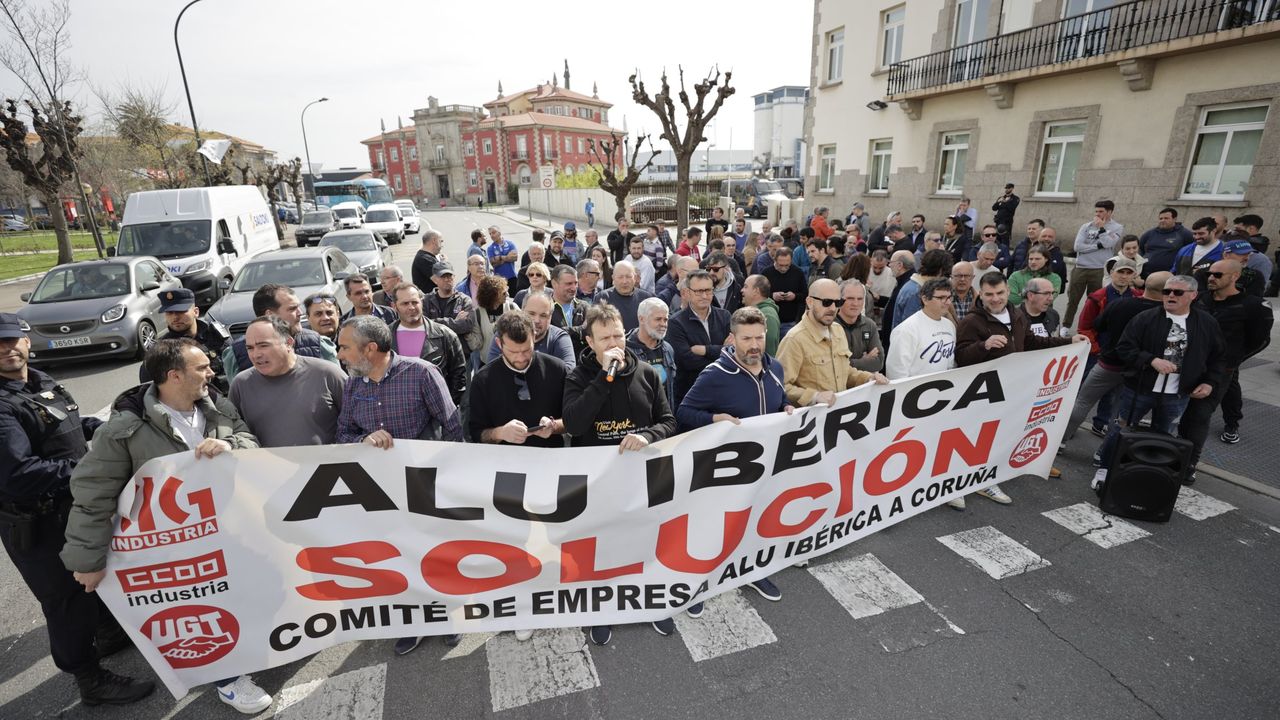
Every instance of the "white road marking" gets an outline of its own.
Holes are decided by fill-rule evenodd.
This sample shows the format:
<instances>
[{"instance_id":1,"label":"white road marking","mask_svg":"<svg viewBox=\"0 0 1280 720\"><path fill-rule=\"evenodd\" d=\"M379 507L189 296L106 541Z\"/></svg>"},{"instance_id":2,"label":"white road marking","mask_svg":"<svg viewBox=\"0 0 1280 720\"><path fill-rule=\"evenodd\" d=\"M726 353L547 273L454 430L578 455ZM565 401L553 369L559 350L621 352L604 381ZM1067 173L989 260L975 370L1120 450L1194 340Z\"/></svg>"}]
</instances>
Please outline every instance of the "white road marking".
<instances>
[{"instance_id":1,"label":"white road marking","mask_svg":"<svg viewBox=\"0 0 1280 720\"><path fill-rule=\"evenodd\" d=\"M1234 506L1188 487L1184 486L1180 490L1175 506L1175 511L1196 521L1201 521L1236 509Z\"/></svg>"},{"instance_id":2,"label":"white road marking","mask_svg":"<svg viewBox=\"0 0 1280 720\"><path fill-rule=\"evenodd\" d=\"M990 525L936 538L943 544L995 579L1004 579L1032 570L1050 566L1051 563Z\"/></svg>"},{"instance_id":3,"label":"white road marking","mask_svg":"<svg viewBox=\"0 0 1280 720\"><path fill-rule=\"evenodd\" d=\"M451 649L442 657L442 661L471 655L474 651L484 646L489 640L497 635L497 633L487 632L473 633L463 634L460 643Z\"/></svg>"},{"instance_id":4,"label":"white road marking","mask_svg":"<svg viewBox=\"0 0 1280 720\"><path fill-rule=\"evenodd\" d=\"M14 699L33 691L51 677L56 677L59 673L50 656L46 654L38 660L20 672L16 672L11 659L6 659L6 673L14 673L0 684L0 698ZM43 622L39 631L43 635ZM12 651L12 644L6 651ZM40 642L44 642L43 638L39 638Z\"/></svg>"},{"instance_id":5,"label":"white road marking","mask_svg":"<svg viewBox=\"0 0 1280 720\"><path fill-rule=\"evenodd\" d=\"M699 618L692 618L682 611L674 619L680 636L694 661L698 662L734 653L767 644L777 642L777 637L739 590L734 590L715 597L706 602L703 613Z\"/></svg>"},{"instance_id":6,"label":"white road marking","mask_svg":"<svg viewBox=\"0 0 1280 720\"><path fill-rule=\"evenodd\" d=\"M1077 504L1043 512L1042 515L1078 535L1103 548L1110 548L1149 536L1151 533L1130 523L1104 513L1096 506L1086 501Z\"/></svg>"},{"instance_id":7,"label":"white road marking","mask_svg":"<svg viewBox=\"0 0 1280 720\"><path fill-rule=\"evenodd\" d=\"M865 555L820 565L811 566L808 570L854 619L860 619L925 601L923 597L872 554Z\"/></svg>"},{"instance_id":8,"label":"white road marking","mask_svg":"<svg viewBox=\"0 0 1280 720\"><path fill-rule=\"evenodd\" d=\"M490 695L493 713L539 701L598 687L600 681L582 630L575 628L539 630L526 642L517 641L512 633L502 633L489 640L486 647L489 670Z\"/></svg>"},{"instance_id":9,"label":"white road marking","mask_svg":"<svg viewBox=\"0 0 1280 720\"><path fill-rule=\"evenodd\" d=\"M277 718L303 720L322 717L326 720L381 720L383 716L383 701L386 683L386 666L384 662L376 665L284 688L277 696L277 706L273 716Z\"/></svg>"}]
</instances>

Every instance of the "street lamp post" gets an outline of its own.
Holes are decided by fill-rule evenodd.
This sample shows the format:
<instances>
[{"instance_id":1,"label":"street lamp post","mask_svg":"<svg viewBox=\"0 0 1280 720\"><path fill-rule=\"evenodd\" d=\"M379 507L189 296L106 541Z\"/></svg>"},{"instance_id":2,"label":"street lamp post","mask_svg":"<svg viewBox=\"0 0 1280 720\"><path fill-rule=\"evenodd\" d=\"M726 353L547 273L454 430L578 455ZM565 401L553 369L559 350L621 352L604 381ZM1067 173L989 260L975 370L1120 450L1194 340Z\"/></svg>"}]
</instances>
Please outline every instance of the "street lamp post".
<instances>
[{"instance_id":1,"label":"street lamp post","mask_svg":"<svg viewBox=\"0 0 1280 720\"><path fill-rule=\"evenodd\" d=\"M314 196L314 187L315 179L309 155L309 148L306 135L305 124L305 113L308 108L315 104L328 101L328 97L323 97L306 105L301 112L300 117L300 121L304 145L304 152L306 159L307 167L306 165L307 174L312 177L313 187L313 198ZM301 199L299 199L299 220L302 215ZM305 196L305 181L304 179L303 193Z\"/></svg>"},{"instance_id":2,"label":"street lamp post","mask_svg":"<svg viewBox=\"0 0 1280 720\"><path fill-rule=\"evenodd\" d=\"M178 37L179 25L183 15L189 8L201 0L190 0L183 8L178 15L174 25L174 40L182 79L191 117L195 143L197 151L200 146L200 138L193 104L187 80ZM212 185L207 164L207 159L201 154L200 156L207 186Z\"/></svg>"}]
</instances>

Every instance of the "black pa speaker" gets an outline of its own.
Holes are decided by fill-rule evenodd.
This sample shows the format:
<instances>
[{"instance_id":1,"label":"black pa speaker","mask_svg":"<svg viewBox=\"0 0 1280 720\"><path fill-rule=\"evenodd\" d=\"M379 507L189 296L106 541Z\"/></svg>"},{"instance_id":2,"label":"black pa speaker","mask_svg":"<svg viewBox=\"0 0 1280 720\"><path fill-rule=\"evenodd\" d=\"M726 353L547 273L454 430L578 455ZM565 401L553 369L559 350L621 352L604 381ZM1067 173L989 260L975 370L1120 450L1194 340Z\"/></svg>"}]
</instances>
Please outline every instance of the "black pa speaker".
<instances>
[{"instance_id":1,"label":"black pa speaker","mask_svg":"<svg viewBox=\"0 0 1280 720\"><path fill-rule=\"evenodd\" d=\"M1104 513L1143 521L1166 522L1170 519L1183 480L1189 472L1193 445L1190 440L1142 430L1126 429L1120 433L1111 464L1100 492L1099 507Z\"/></svg>"}]
</instances>

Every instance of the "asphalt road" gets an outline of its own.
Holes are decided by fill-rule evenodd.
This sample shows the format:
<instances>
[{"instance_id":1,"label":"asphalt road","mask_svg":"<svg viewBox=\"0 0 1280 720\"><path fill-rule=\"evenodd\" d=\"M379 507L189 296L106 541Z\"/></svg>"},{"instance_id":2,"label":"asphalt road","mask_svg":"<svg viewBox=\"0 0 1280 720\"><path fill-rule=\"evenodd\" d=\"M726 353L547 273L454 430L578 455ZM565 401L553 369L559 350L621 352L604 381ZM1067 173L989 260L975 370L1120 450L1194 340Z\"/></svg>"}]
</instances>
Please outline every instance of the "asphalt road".
<instances>
[{"instance_id":1,"label":"asphalt road","mask_svg":"<svg viewBox=\"0 0 1280 720\"><path fill-rule=\"evenodd\" d=\"M663 638L646 625L618 628L609 647L588 646L578 629L538 632L529 643L517 643L511 635L469 636L452 652L434 639L407 657L393 657L390 642L351 643L254 676L277 700L261 717L304 718L660 718L755 717L1095 719L1198 718L1274 719L1280 700L1274 669L1280 664L1280 595L1280 502L1211 478L1201 479L1168 524L1096 520L1089 515L1088 460L1098 440L1083 432L1060 457L1061 480L1021 478L1002 485L1016 502L1007 508L973 496L964 513L941 507L822 557L805 569L789 568L774 576L785 597L771 604L747 589L713 600L700 620L678 617L679 633ZM234 716L204 687L176 703L164 690L125 711L80 707L71 681L52 668L40 610L5 558L0 567L0 718L82 717L223 718ZM132 363L54 369L88 408L128 386ZM470 212L435 212L426 216L445 236L447 255L463 258L470 229L495 222L523 247L529 231L502 218ZM145 677L150 673L135 650L106 661L112 669ZM404 267L416 248L413 240L394 251ZM1252 467L1268 468L1270 457L1256 457Z\"/></svg>"}]
</instances>

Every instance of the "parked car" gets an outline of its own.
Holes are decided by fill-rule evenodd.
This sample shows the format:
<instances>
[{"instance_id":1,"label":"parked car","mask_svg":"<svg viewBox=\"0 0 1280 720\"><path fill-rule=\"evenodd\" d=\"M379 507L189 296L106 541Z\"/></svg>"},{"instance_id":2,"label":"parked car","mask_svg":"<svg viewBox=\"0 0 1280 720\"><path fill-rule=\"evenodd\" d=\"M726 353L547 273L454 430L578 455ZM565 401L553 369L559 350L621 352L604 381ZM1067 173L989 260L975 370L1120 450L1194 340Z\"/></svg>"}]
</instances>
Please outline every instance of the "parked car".
<instances>
[{"instance_id":1,"label":"parked car","mask_svg":"<svg viewBox=\"0 0 1280 720\"><path fill-rule=\"evenodd\" d=\"M417 210L415 203L411 200L407 199L400 199L395 201L395 205L403 210L413 210L416 214Z\"/></svg>"},{"instance_id":2,"label":"parked car","mask_svg":"<svg viewBox=\"0 0 1280 720\"><path fill-rule=\"evenodd\" d=\"M30 230L30 226L21 220L14 217L5 217L3 220L3 231L8 232L18 232Z\"/></svg>"},{"instance_id":3,"label":"parked car","mask_svg":"<svg viewBox=\"0 0 1280 720\"><path fill-rule=\"evenodd\" d=\"M287 248L262 254L245 264L224 290L224 295L210 309L208 315L224 325L235 336L243 335L249 323L255 316L252 305L253 294L262 284L275 283L290 286L301 301L315 293L331 295L336 298L340 310L345 313L352 306L346 295L342 280L359 270L356 266L338 247L321 247L317 248Z\"/></svg>"},{"instance_id":4,"label":"parked car","mask_svg":"<svg viewBox=\"0 0 1280 720\"><path fill-rule=\"evenodd\" d=\"M398 201L397 206L402 216L406 235L411 234L416 234L420 232L420 219L418 211L414 208L410 206L404 206L399 203L404 201Z\"/></svg>"},{"instance_id":5,"label":"parked car","mask_svg":"<svg viewBox=\"0 0 1280 720\"><path fill-rule=\"evenodd\" d=\"M358 202L352 201L337 204L332 206L331 210L338 219L340 228L351 228L363 226L366 211L365 206Z\"/></svg>"},{"instance_id":6,"label":"parked car","mask_svg":"<svg viewBox=\"0 0 1280 720\"><path fill-rule=\"evenodd\" d=\"M400 210L392 203L371 204L365 213L364 226L369 229L390 244L399 244L403 241L405 234L405 228Z\"/></svg>"},{"instance_id":7,"label":"parked car","mask_svg":"<svg viewBox=\"0 0 1280 720\"><path fill-rule=\"evenodd\" d=\"M76 262L57 266L47 272L34 290L21 296L26 305L17 312L31 341L30 362L36 364L71 359L85 359L114 356L141 357L154 341L164 321L160 300L162 291L180 289L182 285L156 258L130 256Z\"/></svg>"},{"instance_id":8,"label":"parked car","mask_svg":"<svg viewBox=\"0 0 1280 720\"><path fill-rule=\"evenodd\" d=\"M804 196L804 181L800 178L777 178L775 180L779 185L783 193L790 199L802 199Z\"/></svg>"},{"instance_id":9,"label":"parked car","mask_svg":"<svg viewBox=\"0 0 1280 720\"><path fill-rule=\"evenodd\" d=\"M304 213L301 224L295 232L295 244L299 247L318 245L322 237L329 233L339 229L338 219L330 209L326 208L320 210Z\"/></svg>"},{"instance_id":10,"label":"parked car","mask_svg":"<svg viewBox=\"0 0 1280 720\"><path fill-rule=\"evenodd\" d=\"M376 289L381 289L380 275L383 268L391 263L391 254L386 243L367 228L349 230L339 230L326 234L319 243L320 247L335 247L342 251L357 267L359 271L369 277L371 285Z\"/></svg>"},{"instance_id":11,"label":"parked car","mask_svg":"<svg viewBox=\"0 0 1280 720\"><path fill-rule=\"evenodd\" d=\"M674 198L661 196L645 196L631 199L628 204L630 215L633 223L640 224L646 224L665 221L670 222L675 222L677 218L677 206ZM702 221L704 216L703 209L691 204L688 207L688 216L689 222Z\"/></svg>"}]
</instances>

